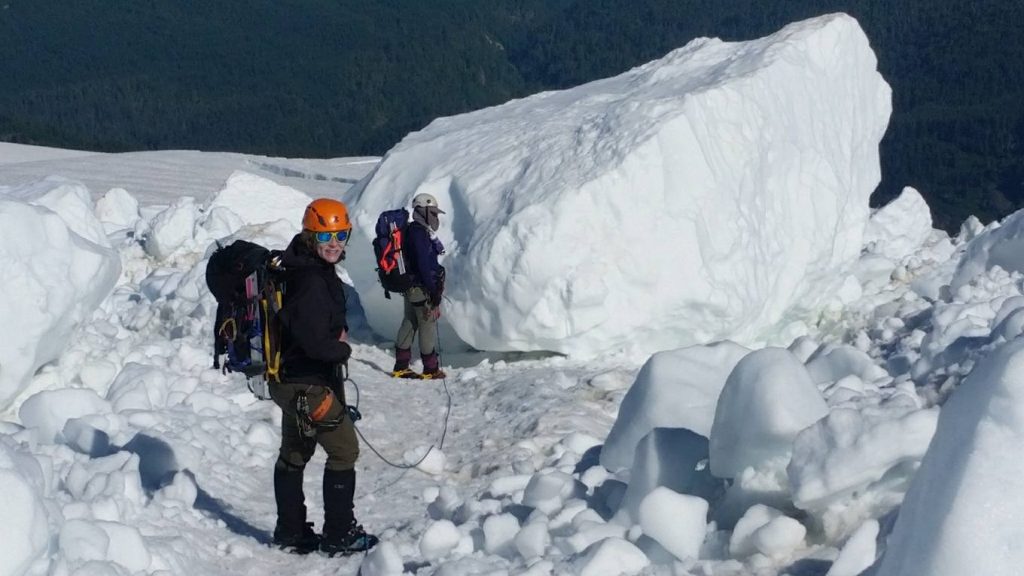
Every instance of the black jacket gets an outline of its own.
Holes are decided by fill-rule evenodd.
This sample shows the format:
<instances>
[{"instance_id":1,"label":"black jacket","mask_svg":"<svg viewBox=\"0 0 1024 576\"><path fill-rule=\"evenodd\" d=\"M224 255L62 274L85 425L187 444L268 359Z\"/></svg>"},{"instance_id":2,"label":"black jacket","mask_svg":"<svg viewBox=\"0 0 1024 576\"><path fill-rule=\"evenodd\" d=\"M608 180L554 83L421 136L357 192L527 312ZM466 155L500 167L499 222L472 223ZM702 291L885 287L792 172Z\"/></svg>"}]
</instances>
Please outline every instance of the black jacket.
<instances>
[{"instance_id":1,"label":"black jacket","mask_svg":"<svg viewBox=\"0 0 1024 576\"><path fill-rule=\"evenodd\" d=\"M282 342L282 369L284 382L329 385L334 383L335 365L347 362L351 354L351 346L337 339L346 328L346 301L343 282L337 276L334 265L328 263L315 254L297 235L291 242L282 257L285 286L280 316L283 327Z\"/></svg>"}]
</instances>

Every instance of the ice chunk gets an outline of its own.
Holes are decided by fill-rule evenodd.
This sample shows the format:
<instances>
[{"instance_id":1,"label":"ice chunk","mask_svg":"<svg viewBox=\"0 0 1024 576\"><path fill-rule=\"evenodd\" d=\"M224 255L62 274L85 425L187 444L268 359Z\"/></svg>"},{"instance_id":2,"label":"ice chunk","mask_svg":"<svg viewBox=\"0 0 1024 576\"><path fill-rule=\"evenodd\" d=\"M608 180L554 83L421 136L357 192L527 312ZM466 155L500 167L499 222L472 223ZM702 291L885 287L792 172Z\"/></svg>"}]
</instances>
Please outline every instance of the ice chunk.
<instances>
[{"instance_id":1,"label":"ice chunk","mask_svg":"<svg viewBox=\"0 0 1024 576\"><path fill-rule=\"evenodd\" d=\"M710 461L712 474L721 478L732 478L740 474L743 470L789 454L793 440L800 431L828 414L828 407L803 364L788 350L777 348L766 348L751 353L739 362L728 378L719 398L710 437Z\"/></svg>"},{"instance_id":2,"label":"ice chunk","mask_svg":"<svg viewBox=\"0 0 1024 576\"><path fill-rule=\"evenodd\" d=\"M367 246L379 212L408 205L415 193L432 192L446 212L439 233L447 249L446 319L464 342L480 350L547 350L584 356L624 347L653 351L725 339L749 343L773 337L793 321L818 314L845 281L839 271L858 258L869 213L868 200L880 179L878 146L891 113L891 92L881 77L867 38L851 16L833 14L793 24L766 38L737 44L704 38L621 75L563 91L549 91L476 112L436 120L393 147L372 175L354 189L355 245ZM371 327L380 335L392 336L402 310L383 298L368 251L352 251L351 270Z\"/></svg>"},{"instance_id":3,"label":"ice chunk","mask_svg":"<svg viewBox=\"0 0 1024 576\"><path fill-rule=\"evenodd\" d=\"M42 472L35 458L18 452L7 446L4 438L0 435L0 492L3 496L3 520L0 524L0 540L3 544L3 553L0 557L0 574L10 574L19 575L25 573L29 565L46 550L49 537L47 516L42 497Z\"/></svg>"},{"instance_id":4,"label":"ice chunk","mask_svg":"<svg viewBox=\"0 0 1024 576\"><path fill-rule=\"evenodd\" d=\"M92 214L91 205L76 192L59 197L59 212L13 200L0 199L0 228L3 232L3 240L0 244L0 285L4 286L4 298L0 299L0 316L4 323L0 339L0 410L8 407L13 397L27 386L32 376L39 367L58 358L66 350L70 337L77 326L90 316L113 287L120 274L120 258L108 245L101 226ZM49 191L55 182L45 182L34 186L33 192ZM76 223L64 219L72 217L82 219Z\"/></svg>"},{"instance_id":5,"label":"ice chunk","mask_svg":"<svg viewBox=\"0 0 1024 576\"><path fill-rule=\"evenodd\" d=\"M639 573L651 563L645 554L633 544L620 538L608 538L590 546L583 555L576 560L574 564L576 572L579 576L625 576Z\"/></svg>"},{"instance_id":6,"label":"ice chunk","mask_svg":"<svg viewBox=\"0 0 1024 576\"><path fill-rule=\"evenodd\" d=\"M59 435L68 420L87 415L109 413L111 409L109 404L91 390L64 388L66 389L44 391L34 394L23 403L19 411L19 416L23 424L28 428L35 429L38 440L44 443L51 443L60 440Z\"/></svg>"},{"instance_id":7,"label":"ice chunk","mask_svg":"<svg viewBox=\"0 0 1024 576\"><path fill-rule=\"evenodd\" d=\"M482 526L484 537L484 548L487 553L508 556L515 551L514 544L514 539L520 529L519 521L511 514L505 513L487 517Z\"/></svg>"},{"instance_id":8,"label":"ice chunk","mask_svg":"<svg viewBox=\"0 0 1024 576\"><path fill-rule=\"evenodd\" d=\"M706 438L685 429L656 428L641 441L637 448L633 467L630 472L629 483L620 508L616 516L616 521L632 524L638 520L640 507L646 496L659 487L665 487L682 494L698 496L707 500L714 498L721 487L719 481L711 476L708 464L708 442Z\"/></svg>"},{"instance_id":9,"label":"ice chunk","mask_svg":"<svg viewBox=\"0 0 1024 576\"><path fill-rule=\"evenodd\" d=\"M794 441L793 455L787 470L794 503L802 509L821 509L854 492L866 488L901 463L919 461L925 453L934 434L938 416L938 409L914 411L902 417L871 418L854 409L836 409L823 419L801 432Z\"/></svg>"},{"instance_id":10,"label":"ice chunk","mask_svg":"<svg viewBox=\"0 0 1024 576\"><path fill-rule=\"evenodd\" d=\"M621 403L617 418L601 451L601 464L613 472L633 466L636 448L641 439L656 428L688 429L700 435L709 436L719 395L727 377L742 357L750 351L745 347L727 341L704 346L697 346L656 353L647 360Z\"/></svg>"},{"instance_id":11,"label":"ice chunk","mask_svg":"<svg viewBox=\"0 0 1024 576\"><path fill-rule=\"evenodd\" d=\"M383 541L373 548L366 556L359 567L358 573L364 576L399 576L404 573L404 565L402 557L397 548L392 542L387 541Z\"/></svg>"},{"instance_id":12,"label":"ice chunk","mask_svg":"<svg viewBox=\"0 0 1024 576\"><path fill-rule=\"evenodd\" d=\"M433 561L444 557L459 544L462 536L457 527L450 520L440 520L430 524L424 532L419 543L420 554L428 561Z\"/></svg>"},{"instance_id":13,"label":"ice chunk","mask_svg":"<svg viewBox=\"0 0 1024 576\"><path fill-rule=\"evenodd\" d=\"M533 507L549 515L560 509L566 500L584 493L583 487L571 475L557 471L535 474L530 480L525 490L522 503L527 506Z\"/></svg>"},{"instance_id":14,"label":"ice chunk","mask_svg":"<svg viewBox=\"0 0 1024 576\"><path fill-rule=\"evenodd\" d=\"M876 540L880 527L877 520L868 520L857 529L846 542L836 559L825 576L858 576L876 561Z\"/></svg>"},{"instance_id":15,"label":"ice chunk","mask_svg":"<svg viewBox=\"0 0 1024 576\"><path fill-rule=\"evenodd\" d=\"M708 510L708 502L702 498L681 494L664 487L658 487L646 496L640 506L639 521L642 531L679 559L697 558L707 530L706 518Z\"/></svg>"},{"instance_id":16,"label":"ice chunk","mask_svg":"<svg viewBox=\"0 0 1024 576\"><path fill-rule=\"evenodd\" d=\"M278 184L270 180L244 171L238 170L231 174L223 187L209 203L207 210L212 211L217 208L226 208L237 215L247 224L258 224L284 219L293 223L296 227L300 226L302 216L306 207L312 200L308 195L288 186Z\"/></svg>"}]
</instances>

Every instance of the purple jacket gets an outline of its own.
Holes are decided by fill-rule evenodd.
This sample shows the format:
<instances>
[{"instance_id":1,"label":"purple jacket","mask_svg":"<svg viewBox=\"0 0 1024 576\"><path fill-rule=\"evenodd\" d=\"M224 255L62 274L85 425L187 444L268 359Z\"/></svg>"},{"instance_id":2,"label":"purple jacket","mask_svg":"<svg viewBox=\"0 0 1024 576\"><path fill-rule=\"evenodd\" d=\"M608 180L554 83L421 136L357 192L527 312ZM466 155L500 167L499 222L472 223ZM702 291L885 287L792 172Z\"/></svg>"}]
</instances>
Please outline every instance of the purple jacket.
<instances>
[{"instance_id":1,"label":"purple jacket","mask_svg":"<svg viewBox=\"0 0 1024 576\"><path fill-rule=\"evenodd\" d=\"M434 303L439 303L443 289L441 281L441 267L438 262L439 251L437 247L440 243L435 243L431 238L428 229L414 220L407 226L403 246L406 263L413 278L415 285L422 286Z\"/></svg>"}]
</instances>

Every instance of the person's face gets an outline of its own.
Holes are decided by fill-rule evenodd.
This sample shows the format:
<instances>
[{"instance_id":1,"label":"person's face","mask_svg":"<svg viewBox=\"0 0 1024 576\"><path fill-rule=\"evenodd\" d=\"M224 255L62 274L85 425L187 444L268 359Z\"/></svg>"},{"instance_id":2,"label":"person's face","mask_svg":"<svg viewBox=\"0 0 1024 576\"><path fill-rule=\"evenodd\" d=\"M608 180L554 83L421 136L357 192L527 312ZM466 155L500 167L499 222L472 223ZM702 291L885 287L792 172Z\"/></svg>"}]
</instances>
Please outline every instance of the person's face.
<instances>
[{"instance_id":1,"label":"person's face","mask_svg":"<svg viewBox=\"0 0 1024 576\"><path fill-rule=\"evenodd\" d=\"M340 260L349 236L351 230L345 230L336 232L322 232L316 234L316 249L317 255L330 264L335 264Z\"/></svg>"}]
</instances>

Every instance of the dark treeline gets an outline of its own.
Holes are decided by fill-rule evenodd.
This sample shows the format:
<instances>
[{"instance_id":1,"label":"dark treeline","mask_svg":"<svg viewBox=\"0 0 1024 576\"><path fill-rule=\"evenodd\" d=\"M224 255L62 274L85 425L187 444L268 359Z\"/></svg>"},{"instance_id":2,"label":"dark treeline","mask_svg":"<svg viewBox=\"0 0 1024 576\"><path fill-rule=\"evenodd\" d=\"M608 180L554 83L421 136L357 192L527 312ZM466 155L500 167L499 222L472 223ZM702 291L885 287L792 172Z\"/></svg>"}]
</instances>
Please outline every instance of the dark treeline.
<instances>
[{"instance_id":1,"label":"dark treeline","mask_svg":"<svg viewBox=\"0 0 1024 576\"><path fill-rule=\"evenodd\" d=\"M563 88L612 75L656 58L700 35L741 41L766 35L793 21L839 10L857 17L878 54L880 71L893 88L894 114L882 145L883 183L872 201L881 205L908 184L917 187L927 198L938 226L954 231L969 213L990 221L1024 205L1024 3L1016 0L602 0L380 0L371 3L346 0L0 0L0 140L104 151L187 148L305 157L382 154L410 131L421 128L434 118L488 106L545 89Z\"/></svg>"}]
</instances>

